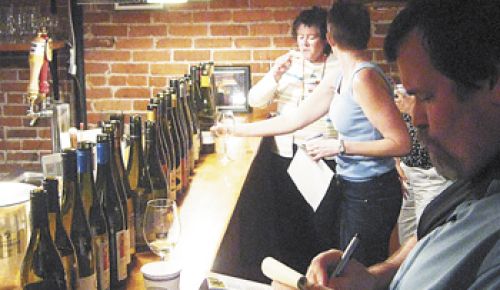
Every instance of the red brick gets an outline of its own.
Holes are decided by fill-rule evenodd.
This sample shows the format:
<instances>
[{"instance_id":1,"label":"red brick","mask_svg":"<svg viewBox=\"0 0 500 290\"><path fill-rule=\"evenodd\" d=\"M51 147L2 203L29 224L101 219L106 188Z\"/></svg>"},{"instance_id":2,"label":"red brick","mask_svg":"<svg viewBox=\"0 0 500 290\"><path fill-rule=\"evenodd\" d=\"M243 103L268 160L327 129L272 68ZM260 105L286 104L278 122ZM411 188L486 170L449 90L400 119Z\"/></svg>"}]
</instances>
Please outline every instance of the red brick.
<instances>
[{"instance_id":1,"label":"red brick","mask_svg":"<svg viewBox=\"0 0 500 290\"><path fill-rule=\"evenodd\" d=\"M170 35L187 37L190 36L204 36L208 34L208 26L206 25L179 25L173 24L168 26L168 34Z\"/></svg>"},{"instance_id":2,"label":"red brick","mask_svg":"<svg viewBox=\"0 0 500 290\"><path fill-rule=\"evenodd\" d=\"M193 1L195 2L191 2L179 4L168 4L167 9L170 11L175 11L180 10L185 11L204 10L208 10L208 1Z\"/></svg>"},{"instance_id":3,"label":"red brick","mask_svg":"<svg viewBox=\"0 0 500 290\"><path fill-rule=\"evenodd\" d=\"M206 38L196 39L195 42L195 47L198 48L214 48L227 47L231 47L232 43L231 39L225 37L223 38Z\"/></svg>"},{"instance_id":4,"label":"red brick","mask_svg":"<svg viewBox=\"0 0 500 290\"><path fill-rule=\"evenodd\" d=\"M117 38L116 41L116 48L119 49L149 49L153 48L153 39L149 38Z\"/></svg>"},{"instance_id":5,"label":"red brick","mask_svg":"<svg viewBox=\"0 0 500 290\"><path fill-rule=\"evenodd\" d=\"M22 120L23 123L23 127L27 128L31 127L36 128L46 127L50 127L50 119L48 118L38 118L34 126L31 125L31 123L33 119L29 117L23 117Z\"/></svg>"},{"instance_id":6,"label":"red brick","mask_svg":"<svg viewBox=\"0 0 500 290\"><path fill-rule=\"evenodd\" d=\"M148 86L148 80L146 76L127 76L126 80L126 84L130 86L141 86L145 87Z\"/></svg>"},{"instance_id":7,"label":"red brick","mask_svg":"<svg viewBox=\"0 0 500 290\"><path fill-rule=\"evenodd\" d=\"M40 160L39 159L39 157L38 153L34 152L28 153L13 153L7 152L7 161L23 161L21 162L30 161L32 162Z\"/></svg>"},{"instance_id":8,"label":"red brick","mask_svg":"<svg viewBox=\"0 0 500 290\"><path fill-rule=\"evenodd\" d=\"M300 6L301 6L305 9L309 9L311 7L315 5L318 6L322 6L326 8L330 8L328 7L331 6L331 0L292 0L292 4L293 3L295 7Z\"/></svg>"},{"instance_id":9,"label":"red brick","mask_svg":"<svg viewBox=\"0 0 500 290\"><path fill-rule=\"evenodd\" d=\"M7 103L12 104L23 104L25 101L25 97L23 94L9 93L6 98Z\"/></svg>"},{"instance_id":10,"label":"red brick","mask_svg":"<svg viewBox=\"0 0 500 290\"><path fill-rule=\"evenodd\" d=\"M252 63L251 66L251 71L252 75L256 73L267 73L270 69L270 64L268 63Z\"/></svg>"},{"instance_id":11,"label":"red brick","mask_svg":"<svg viewBox=\"0 0 500 290\"><path fill-rule=\"evenodd\" d=\"M114 45L114 39L112 38L93 38L89 39L86 39L85 42L85 47L86 49L93 48L112 48Z\"/></svg>"},{"instance_id":12,"label":"red brick","mask_svg":"<svg viewBox=\"0 0 500 290\"><path fill-rule=\"evenodd\" d=\"M291 37L277 37L273 39L273 44L274 42L275 47L280 48L284 47L287 48L295 48L297 47L297 43L296 39L290 36Z\"/></svg>"},{"instance_id":13,"label":"red brick","mask_svg":"<svg viewBox=\"0 0 500 290\"><path fill-rule=\"evenodd\" d=\"M273 61L280 56L286 53L288 51L286 50L255 50L257 51L253 51L253 59L256 60L264 60Z\"/></svg>"},{"instance_id":14,"label":"red brick","mask_svg":"<svg viewBox=\"0 0 500 290\"><path fill-rule=\"evenodd\" d=\"M211 1L209 2L210 8L220 8L224 9L231 8L236 8L240 9L248 7L250 7L250 4L251 0L218 0L216 1Z\"/></svg>"},{"instance_id":15,"label":"red brick","mask_svg":"<svg viewBox=\"0 0 500 290\"><path fill-rule=\"evenodd\" d=\"M179 38L167 38L165 39L159 39L156 44L157 49L158 48L191 48L192 46L192 41L191 39Z\"/></svg>"},{"instance_id":16,"label":"red brick","mask_svg":"<svg viewBox=\"0 0 500 290\"><path fill-rule=\"evenodd\" d=\"M295 18L299 15L302 10L302 9L298 7L294 9L281 10L273 11L273 16L274 20L279 21L289 21L291 24Z\"/></svg>"},{"instance_id":17,"label":"red brick","mask_svg":"<svg viewBox=\"0 0 500 290\"><path fill-rule=\"evenodd\" d=\"M401 8L404 6L403 3L392 3L395 5L392 7L385 7L373 8L369 9L370 13L370 17L372 22L384 21L391 22L395 17Z\"/></svg>"},{"instance_id":18,"label":"red brick","mask_svg":"<svg viewBox=\"0 0 500 290\"><path fill-rule=\"evenodd\" d=\"M246 50L241 50L229 51L221 50L219 51L215 51L214 54L214 61L222 61L231 60L235 61L250 60L251 52Z\"/></svg>"},{"instance_id":19,"label":"red brick","mask_svg":"<svg viewBox=\"0 0 500 290\"><path fill-rule=\"evenodd\" d=\"M385 36L387 34L390 23L376 23L376 24L372 26L374 26L374 34L378 35L382 35Z\"/></svg>"},{"instance_id":20,"label":"red brick","mask_svg":"<svg viewBox=\"0 0 500 290\"><path fill-rule=\"evenodd\" d=\"M112 22L115 23L150 23L151 21L151 17L150 12L146 11L115 11L112 15Z\"/></svg>"},{"instance_id":21,"label":"red brick","mask_svg":"<svg viewBox=\"0 0 500 290\"><path fill-rule=\"evenodd\" d=\"M167 85L167 78L165 77L149 77L149 86L154 87L166 87ZM186 66L181 66L183 67L179 69L181 70L186 68Z\"/></svg>"},{"instance_id":22,"label":"red brick","mask_svg":"<svg viewBox=\"0 0 500 290\"><path fill-rule=\"evenodd\" d=\"M240 35L245 36L243 35L248 35L248 27L245 25L211 25L210 29L211 35L218 36L226 36L230 35L233 36Z\"/></svg>"},{"instance_id":23,"label":"red brick","mask_svg":"<svg viewBox=\"0 0 500 290\"><path fill-rule=\"evenodd\" d=\"M113 86L125 86L126 84L126 77L124 76L118 75L120 76L113 75L108 78L108 85Z\"/></svg>"},{"instance_id":24,"label":"red brick","mask_svg":"<svg viewBox=\"0 0 500 290\"><path fill-rule=\"evenodd\" d=\"M93 106L96 111L130 111L132 108L132 102L128 100L104 100L102 101L95 101L93 102Z\"/></svg>"},{"instance_id":25,"label":"red brick","mask_svg":"<svg viewBox=\"0 0 500 290\"><path fill-rule=\"evenodd\" d=\"M18 117L11 116L7 117L0 117L0 124L1 126L14 127L18 127L22 126L23 123L21 117Z\"/></svg>"},{"instance_id":26,"label":"red brick","mask_svg":"<svg viewBox=\"0 0 500 290\"><path fill-rule=\"evenodd\" d=\"M50 140L23 140L22 145L22 149L25 150L52 150L52 141Z\"/></svg>"},{"instance_id":27,"label":"red brick","mask_svg":"<svg viewBox=\"0 0 500 290\"><path fill-rule=\"evenodd\" d=\"M227 12L229 11L223 10L225 11L211 11L193 12L193 18L196 23L213 22L227 22L231 20L231 14Z\"/></svg>"},{"instance_id":28,"label":"red brick","mask_svg":"<svg viewBox=\"0 0 500 290\"><path fill-rule=\"evenodd\" d=\"M106 84L106 79L104 76L98 75L90 75L86 77L86 82L87 86L92 86L90 87L97 86L102 86Z\"/></svg>"},{"instance_id":29,"label":"red brick","mask_svg":"<svg viewBox=\"0 0 500 290\"><path fill-rule=\"evenodd\" d=\"M152 12L152 18L154 23L188 23L192 22L192 12L184 12L163 11L159 12Z\"/></svg>"},{"instance_id":30,"label":"red brick","mask_svg":"<svg viewBox=\"0 0 500 290\"><path fill-rule=\"evenodd\" d=\"M51 129L49 128L40 128L42 129L38 129L38 138L45 139L51 138Z\"/></svg>"},{"instance_id":31,"label":"red brick","mask_svg":"<svg viewBox=\"0 0 500 290\"><path fill-rule=\"evenodd\" d=\"M168 50L147 50L143 51L134 51L133 54L133 61L137 61L156 62L161 62L170 61L170 51Z\"/></svg>"},{"instance_id":32,"label":"red brick","mask_svg":"<svg viewBox=\"0 0 500 290\"><path fill-rule=\"evenodd\" d=\"M86 59L85 64L85 70L86 74L93 74L91 73L100 74L107 74L109 71L109 64L105 63L96 63L88 62L88 59Z\"/></svg>"},{"instance_id":33,"label":"red brick","mask_svg":"<svg viewBox=\"0 0 500 290\"><path fill-rule=\"evenodd\" d=\"M165 36L167 33L167 26L165 25L148 25L146 26L132 26L130 27L129 36L133 36L131 37L138 36L142 37L151 36Z\"/></svg>"},{"instance_id":34,"label":"red brick","mask_svg":"<svg viewBox=\"0 0 500 290\"><path fill-rule=\"evenodd\" d=\"M35 138L37 135L37 130L32 128L28 128L30 129L8 129L6 132L6 137L9 138Z\"/></svg>"},{"instance_id":35,"label":"red brick","mask_svg":"<svg viewBox=\"0 0 500 290\"><path fill-rule=\"evenodd\" d=\"M0 69L0 80L3 81L9 81L18 80L16 71L10 70L8 70Z\"/></svg>"},{"instance_id":36,"label":"red brick","mask_svg":"<svg viewBox=\"0 0 500 290\"><path fill-rule=\"evenodd\" d=\"M1 83L1 91L14 92L27 92L28 86L28 82L26 81L18 81L16 82L11 82Z\"/></svg>"},{"instance_id":37,"label":"red brick","mask_svg":"<svg viewBox=\"0 0 500 290\"><path fill-rule=\"evenodd\" d=\"M134 88L127 87L123 88L119 88L115 93L114 97L117 98L148 98L150 94L150 90L147 88Z\"/></svg>"},{"instance_id":38,"label":"red brick","mask_svg":"<svg viewBox=\"0 0 500 290\"><path fill-rule=\"evenodd\" d=\"M130 61L130 53L126 51L106 50L102 50L98 51L86 51L85 54L85 60L88 61L93 61L91 60L108 62L111 61Z\"/></svg>"},{"instance_id":39,"label":"red brick","mask_svg":"<svg viewBox=\"0 0 500 290\"><path fill-rule=\"evenodd\" d=\"M269 47L271 42L269 37L262 38L258 38L254 37L255 38L242 38L236 39L234 40L235 44L235 47L240 48L264 47Z\"/></svg>"},{"instance_id":40,"label":"red brick","mask_svg":"<svg viewBox=\"0 0 500 290\"><path fill-rule=\"evenodd\" d=\"M147 106L149 102L149 100L134 100L133 103L133 110L136 111L146 111Z\"/></svg>"},{"instance_id":41,"label":"red brick","mask_svg":"<svg viewBox=\"0 0 500 290\"><path fill-rule=\"evenodd\" d=\"M149 72L148 65L149 64L141 64L127 63L123 64L117 63L116 64L112 64L111 68L111 72L114 73L140 74L147 73Z\"/></svg>"},{"instance_id":42,"label":"red brick","mask_svg":"<svg viewBox=\"0 0 500 290\"><path fill-rule=\"evenodd\" d=\"M252 10L233 11L233 21L238 23L245 22L255 22L257 18L260 21L272 21L273 19L273 12L268 10L261 10L252 9Z\"/></svg>"},{"instance_id":43,"label":"red brick","mask_svg":"<svg viewBox=\"0 0 500 290\"><path fill-rule=\"evenodd\" d=\"M85 23L109 23L111 18L109 13L103 12L86 12L85 15Z\"/></svg>"},{"instance_id":44,"label":"red brick","mask_svg":"<svg viewBox=\"0 0 500 290\"><path fill-rule=\"evenodd\" d=\"M206 50L176 50L174 53L174 60L177 61L206 61L210 59L210 51Z\"/></svg>"},{"instance_id":45,"label":"red brick","mask_svg":"<svg viewBox=\"0 0 500 290\"><path fill-rule=\"evenodd\" d=\"M87 122L90 124L96 124L100 121L107 120L109 120L109 115L108 113L94 112L89 112L87 115Z\"/></svg>"},{"instance_id":46,"label":"red brick","mask_svg":"<svg viewBox=\"0 0 500 290\"><path fill-rule=\"evenodd\" d=\"M0 150L20 150L21 148L21 140L0 140Z\"/></svg>"},{"instance_id":47,"label":"red brick","mask_svg":"<svg viewBox=\"0 0 500 290\"><path fill-rule=\"evenodd\" d=\"M163 64L151 64L151 74L154 75L174 75L183 74L187 72L189 68L190 67L186 64L167 63ZM203 59L207 61L208 57Z\"/></svg>"},{"instance_id":48,"label":"red brick","mask_svg":"<svg viewBox=\"0 0 500 290\"><path fill-rule=\"evenodd\" d=\"M18 75L18 79L21 80L29 81L30 77L30 70L28 69L22 69L17 71Z\"/></svg>"},{"instance_id":49,"label":"red brick","mask_svg":"<svg viewBox=\"0 0 500 290\"><path fill-rule=\"evenodd\" d=\"M284 23L282 24L278 23L276 24L255 24L250 26L250 35L260 36L269 35L277 35L290 34L291 32L291 25L289 24Z\"/></svg>"},{"instance_id":50,"label":"red brick","mask_svg":"<svg viewBox=\"0 0 500 290\"><path fill-rule=\"evenodd\" d=\"M117 36L127 36L127 26L121 25L92 25L91 28L91 33L96 36L112 36L110 37Z\"/></svg>"},{"instance_id":51,"label":"red brick","mask_svg":"<svg viewBox=\"0 0 500 290\"><path fill-rule=\"evenodd\" d=\"M4 116L21 116L26 115L28 108L28 106L26 105L6 105L4 106L3 107L3 112Z\"/></svg>"},{"instance_id":52,"label":"red brick","mask_svg":"<svg viewBox=\"0 0 500 290\"><path fill-rule=\"evenodd\" d=\"M369 41L368 46L368 48L373 49L373 48L377 48L382 49L383 47L384 37L374 36L372 36Z\"/></svg>"},{"instance_id":53,"label":"red brick","mask_svg":"<svg viewBox=\"0 0 500 290\"><path fill-rule=\"evenodd\" d=\"M107 87L101 88L95 88L87 87L86 94L88 95L86 95L88 99L107 99L112 98L112 93L111 89Z\"/></svg>"},{"instance_id":54,"label":"red brick","mask_svg":"<svg viewBox=\"0 0 500 290\"><path fill-rule=\"evenodd\" d=\"M250 0L250 6L251 8L260 7L258 8L265 7L287 7L294 6L294 1L292 0L283 0L279 1L273 0Z\"/></svg>"}]
</instances>

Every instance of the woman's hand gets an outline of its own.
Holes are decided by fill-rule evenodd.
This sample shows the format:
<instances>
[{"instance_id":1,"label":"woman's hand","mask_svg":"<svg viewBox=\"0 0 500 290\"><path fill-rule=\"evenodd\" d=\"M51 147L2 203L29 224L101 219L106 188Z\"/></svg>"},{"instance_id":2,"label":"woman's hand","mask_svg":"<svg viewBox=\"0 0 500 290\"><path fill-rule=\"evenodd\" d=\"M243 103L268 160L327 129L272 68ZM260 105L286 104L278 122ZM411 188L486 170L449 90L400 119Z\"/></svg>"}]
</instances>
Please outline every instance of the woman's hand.
<instances>
[{"instance_id":1,"label":"woman's hand","mask_svg":"<svg viewBox=\"0 0 500 290\"><path fill-rule=\"evenodd\" d=\"M310 141L305 144L307 153L316 161L325 157L335 156L339 154L340 143L338 139L332 138L318 138Z\"/></svg>"},{"instance_id":2,"label":"woman's hand","mask_svg":"<svg viewBox=\"0 0 500 290\"><path fill-rule=\"evenodd\" d=\"M280 82L279 81L284 73L289 69L292 63L292 53L287 53L276 60L274 65L273 68L273 75L276 82Z\"/></svg>"},{"instance_id":3,"label":"woman's hand","mask_svg":"<svg viewBox=\"0 0 500 290\"><path fill-rule=\"evenodd\" d=\"M235 125L219 123L217 123L210 128L210 131L217 136L232 135L233 135Z\"/></svg>"}]
</instances>

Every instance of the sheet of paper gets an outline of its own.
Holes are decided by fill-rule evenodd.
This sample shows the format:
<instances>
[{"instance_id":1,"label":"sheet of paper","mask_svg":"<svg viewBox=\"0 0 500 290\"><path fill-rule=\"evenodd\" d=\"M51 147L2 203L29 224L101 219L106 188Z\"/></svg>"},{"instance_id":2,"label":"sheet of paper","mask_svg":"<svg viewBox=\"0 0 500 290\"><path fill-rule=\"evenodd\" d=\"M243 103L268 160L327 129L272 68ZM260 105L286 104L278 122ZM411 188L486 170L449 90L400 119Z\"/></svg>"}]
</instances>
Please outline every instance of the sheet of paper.
<instances>
[{"instance_id":1,"label":"sheet of paper","mask_svg":"<svg viewBox=\"0 0 500 290\"><path fill-rule=\"evenodd\" d=\"M323 160L315 161L300 147L299 147L288 169L288 173L295 184L308 203L310 204L314 211L316 211L319 205L326 194L327 191L334 174L333 172Z\"/></svg>"}]
</instances>

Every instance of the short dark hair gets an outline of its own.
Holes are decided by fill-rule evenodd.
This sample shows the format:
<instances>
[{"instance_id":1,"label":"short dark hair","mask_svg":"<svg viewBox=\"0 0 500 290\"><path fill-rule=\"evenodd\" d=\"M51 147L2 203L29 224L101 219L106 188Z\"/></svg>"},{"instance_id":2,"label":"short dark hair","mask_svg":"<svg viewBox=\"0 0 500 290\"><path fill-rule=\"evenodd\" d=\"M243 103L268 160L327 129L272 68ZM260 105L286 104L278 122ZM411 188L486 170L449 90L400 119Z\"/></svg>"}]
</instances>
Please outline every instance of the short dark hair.
<instances>
[{"instance_id":1,"label":"short dark hair","mask_svg":"<svg viewBox=\"0 0 500 290\"><path fill-rule=\"evenodd\" d=\"M321 39L326 41L326 37L327 29L326 23L327 15L327 10L318 6L314 6L310 9L304 10L300 12L300 13L295 19L292 26L292 35L295 39L297 36L297 31L300 25L311 27L315 27L319 29ZM331 53L331 49L330 45L326 42L324 48L324 52L327 56Z\"/></svg>"},{"instance_id":2,"label":"short dark hair","mask_svg":"<svg viewBox=\"0 0 500 290\"><path fill-rule=\"evenodd\" d=\"M330 25L330 32L333 39L337 44L341 48L353 49L358 50L363 50L367 48L371 32L371 25L369 12L363 4L359 3L352 3L345 1L337 1L332 6L328 14L328 25Z\"/></svg>"},{"instance_id":3,"label":"short dark hair","mask_svg":"<svg viewBox=\"0 0 500 290\"><path fill-rule=\"evenodd\" d=\"M498 80L498 74L500 54L500 6L497 0L412 0L407 5L395 18L390 27L384 43L384 49L386 57L389 61L394 61L398 58L400 47L410 32L416 28L423 38L423 45L429 55L432 65L445 76L454 81L458 89L468 91L480 89L480 82L487 80L492 88Z\"/></svg>"}]
</instances>

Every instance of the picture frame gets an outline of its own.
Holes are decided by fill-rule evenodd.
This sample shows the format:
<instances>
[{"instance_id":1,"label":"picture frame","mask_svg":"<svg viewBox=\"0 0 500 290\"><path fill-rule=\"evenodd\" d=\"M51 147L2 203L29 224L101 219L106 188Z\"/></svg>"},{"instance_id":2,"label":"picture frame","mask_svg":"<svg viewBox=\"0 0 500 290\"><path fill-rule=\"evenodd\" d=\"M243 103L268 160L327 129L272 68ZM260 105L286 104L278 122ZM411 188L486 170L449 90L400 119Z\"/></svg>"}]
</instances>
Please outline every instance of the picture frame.
<instances>
[{"instance_id":1,"label":"picture frame","mask_svg":"<svg viewBox=\"0 0 500 290\"><path fill-rule=\"evenodd\" d=\"M249 65L231 65L227 66L223 65L216 65L214 68L215 100L216 106L218 110L231 110L237 112L250 112L251 110L248 101L248 95L251 85L251 73Z\"/></svg>"}]
</instances>

